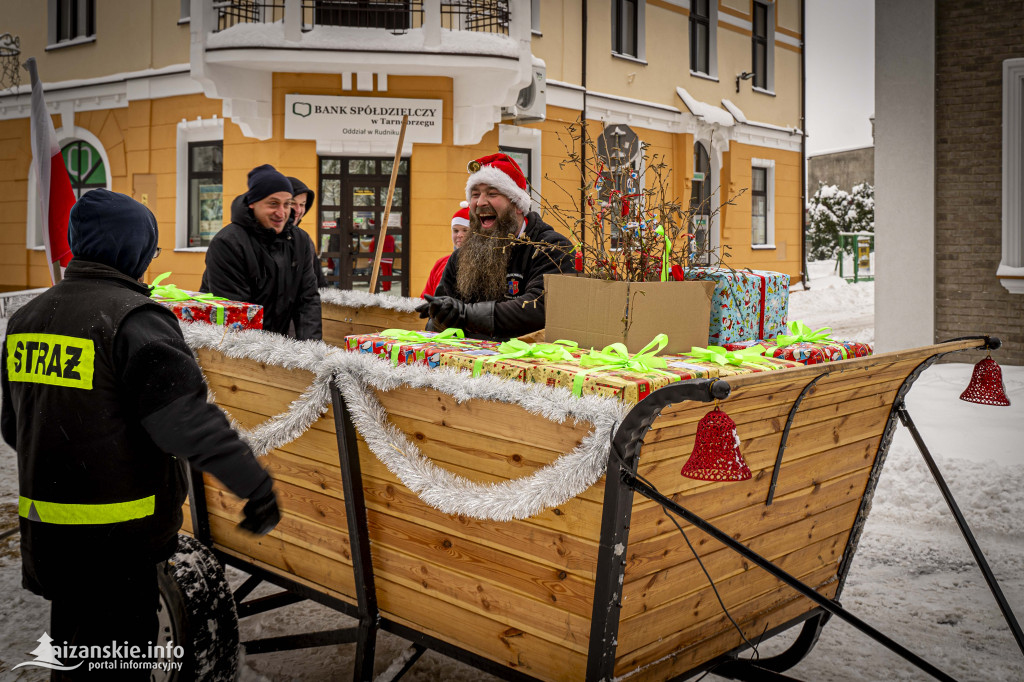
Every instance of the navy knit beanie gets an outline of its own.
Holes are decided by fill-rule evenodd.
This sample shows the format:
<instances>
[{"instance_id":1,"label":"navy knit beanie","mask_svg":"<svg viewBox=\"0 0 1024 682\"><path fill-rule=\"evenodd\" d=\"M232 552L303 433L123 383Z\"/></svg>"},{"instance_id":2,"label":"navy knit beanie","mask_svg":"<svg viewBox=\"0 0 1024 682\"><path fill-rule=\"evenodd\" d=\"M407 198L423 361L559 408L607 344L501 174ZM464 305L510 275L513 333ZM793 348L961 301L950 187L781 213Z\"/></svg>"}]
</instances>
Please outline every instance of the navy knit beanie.
<instances>
[{"instance_id":1,"label":"navy knit beanie","mask_svg":"<svg viewBox=\"0 0 1024 682\"><path fill-rule=\"evenodd\" d=\"M287 177L282 174L269 164L265 164L251 170L248 175L248 191L246 195L246 204L253 204L273 194L280 192L287 192L290 196L292 192L292 186Z\"/></svg>"},{"instance_id":2,"label":"navy knit beanie","mask_svg":"<svg viewBox=\"0 0 1024 682\"><path fill-rule=\"evenodd\" d=\"M84 193L71 208L68 229L68 240L75 258L105 264L134 279L141 277L155 255L158 239L158 225L153 213L145 206L126 195L99 188Z\"/></svg>"}]
</instances>

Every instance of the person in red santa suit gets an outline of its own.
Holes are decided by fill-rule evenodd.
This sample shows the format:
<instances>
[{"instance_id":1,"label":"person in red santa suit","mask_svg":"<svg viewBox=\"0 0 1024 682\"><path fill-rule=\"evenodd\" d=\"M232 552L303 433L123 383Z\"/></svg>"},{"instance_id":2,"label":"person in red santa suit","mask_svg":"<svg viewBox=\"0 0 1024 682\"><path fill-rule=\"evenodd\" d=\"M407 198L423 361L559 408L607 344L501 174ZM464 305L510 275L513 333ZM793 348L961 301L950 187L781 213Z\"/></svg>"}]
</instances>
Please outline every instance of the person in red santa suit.
<instances>
[{"instance_id":1,"label":"person in red santa suit","mask_svg":"<svg viewBox=\"0 0 1024 682\"><path fill-rule=\"evenodd\" d=\"M505 340L543 329L545 322L543 279L544 274L568 273L573 270L573 248L570 241L541 220L539 214L531 211L531 200L525 177L517 163L506 154L497 153L474 160L467 166L470 173L466 186L470 227L462 246L450 256L434 295L427 295L417 310L421 317L429 318L428 329L457 327L473 338Z\"/></svg>"},{"instance_id":2,"label":"person in red santa suit","mask_svg":"<svg viewBox=\"0 0 1024 682\"><path fill-rule=\"evenodd\" d=\"M462 202L460 209L451 218L451 237L454 250L458 249L462 244L469 229L469 214L467 202ZM432 267L425 287L420 296L434 295L440 282L443 271L451 255L450 253L438 259Z\"/></svg>"},{"instance_id":3,"label":"person in red santa suit","mask_svg":"<svg viewBox=\"0 0 1024 682\"><path fill-rule=\"evenodd\" d=\"M380 273L381 277L390 277L393 273L393 266L394 260L393 256L395 249L395 238L390 234L385 234L384 245L380 262ZM380 284L380 290L386 292L391 290L393 281L381 279ZM371 264L376 250L376 236L371 241L369 248L370 260ZM385 254L393 254L390 256Z\"/></svg>"}]
</instances>

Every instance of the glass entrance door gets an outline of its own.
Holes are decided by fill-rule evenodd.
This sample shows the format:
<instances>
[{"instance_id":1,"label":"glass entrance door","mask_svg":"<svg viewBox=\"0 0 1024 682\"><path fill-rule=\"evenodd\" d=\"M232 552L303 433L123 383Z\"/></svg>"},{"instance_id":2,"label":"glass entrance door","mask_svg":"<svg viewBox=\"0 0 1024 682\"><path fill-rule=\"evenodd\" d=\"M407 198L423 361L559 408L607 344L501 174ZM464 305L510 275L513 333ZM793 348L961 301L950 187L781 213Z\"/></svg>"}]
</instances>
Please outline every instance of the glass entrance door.
<instances>
[{"instance_id":1,"label":"glass entrance door","mask_svg":"<svg viewBox=\"0 0 1024 682\"><path fill-rule=\"evenodd\" d=\"M319 200L318 243L321 265L327 276L328 285L344 289L368 291L376 242L384 215L393 159L380 158L319 157ZM378 281L378 292L409 296L408 271L405 255L409 242L408 190L409 180L408 159L401 159L388 222Z\"/></svg>"}]
</instances>

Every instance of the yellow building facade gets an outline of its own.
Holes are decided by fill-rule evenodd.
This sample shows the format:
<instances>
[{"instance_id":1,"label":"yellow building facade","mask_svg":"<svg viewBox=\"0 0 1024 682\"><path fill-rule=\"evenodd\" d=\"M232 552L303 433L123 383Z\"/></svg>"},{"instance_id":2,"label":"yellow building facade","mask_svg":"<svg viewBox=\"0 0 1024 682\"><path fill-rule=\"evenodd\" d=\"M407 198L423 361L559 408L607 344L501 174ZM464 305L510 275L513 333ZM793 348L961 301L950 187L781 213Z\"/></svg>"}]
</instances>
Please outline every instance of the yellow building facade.
<instances>
[{"instance_id":1,"label":"yellow building facade","mask_svg":"<svg viewBox=\"0 0 1024 682\"><path fill-rule=\"evenodd\" d=\"M295 0L268 3L155 0L78 0L31 3L1 0L8 31L17 38L20 60L34 56L76 194L98 186L132 195L152 208L160 227L160 254L146 279L168 270L179 287L198 289L208 240L230 219L230 202L246 190L246 173L263 162L301 180L317 193L300 225L313 237L332 286L367 288L367 253L381 224L401 113L411 114L388 229L393 269L388 280L393 294L419 296L434 260L450 251L449 219L465 196L466 163L503 149L522 162L545 221L557 228L568 221L551 214L550 204L567 205L579 173L564 165L567 128L585 118L592 138L617 125L668 163L672 190L685 206L700 188L711 196L704 236L713 247L729 246L731 267L776 270L798 279L802 272L803 128L802 0L544 0L497 0L468 7L436 0L399 1L357 11ZM47 286L30 140L28 83L23 82L0 92L0 185L5 209L0 217L0 290Z\"/></svg>"}]
</instances>

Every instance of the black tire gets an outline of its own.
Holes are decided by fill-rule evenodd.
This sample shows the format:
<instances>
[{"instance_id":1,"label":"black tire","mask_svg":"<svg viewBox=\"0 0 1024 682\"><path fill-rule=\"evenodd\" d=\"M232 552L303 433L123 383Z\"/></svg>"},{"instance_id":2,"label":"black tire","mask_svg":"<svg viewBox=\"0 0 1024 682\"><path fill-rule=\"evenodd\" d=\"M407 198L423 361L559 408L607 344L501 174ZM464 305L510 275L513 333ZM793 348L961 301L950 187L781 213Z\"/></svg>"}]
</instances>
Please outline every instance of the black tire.
<instances>
[{"instance_id":1,"label":"black tire","mask_svg":"<svg viewBox=\"0 0 1024 682\"><path fill-rule=\"evenodd\" d=\"M160 630L159 641L153 644L180 646L184 648L181 671L166 673L154 673L151 679L172 682L232 681L236 679L238 671L239 638L238 621L234 598L219 562L209 549L191 537L178 535L178 550L159 571L160 606L159 610Z\"/></svg>"}]
</instances>

